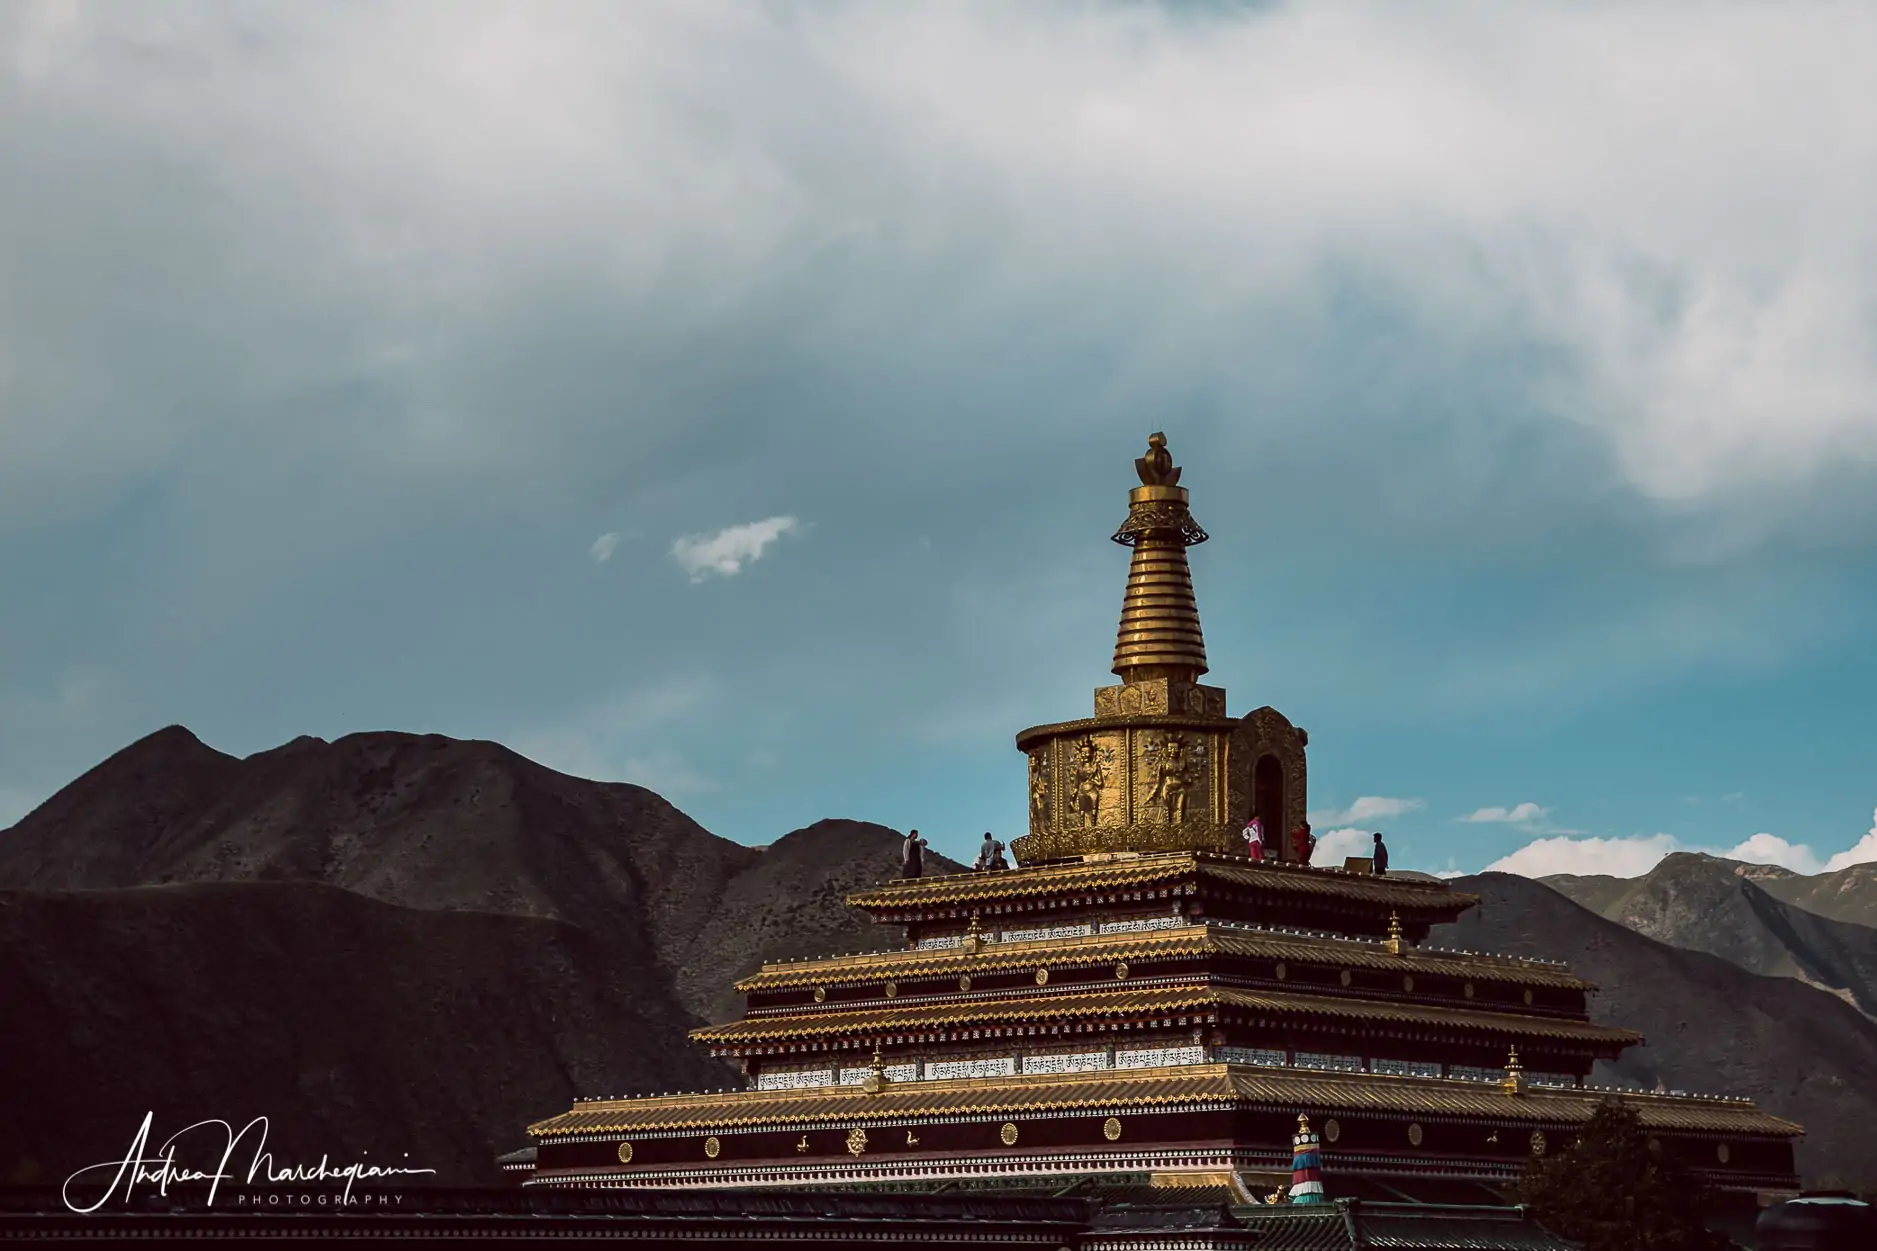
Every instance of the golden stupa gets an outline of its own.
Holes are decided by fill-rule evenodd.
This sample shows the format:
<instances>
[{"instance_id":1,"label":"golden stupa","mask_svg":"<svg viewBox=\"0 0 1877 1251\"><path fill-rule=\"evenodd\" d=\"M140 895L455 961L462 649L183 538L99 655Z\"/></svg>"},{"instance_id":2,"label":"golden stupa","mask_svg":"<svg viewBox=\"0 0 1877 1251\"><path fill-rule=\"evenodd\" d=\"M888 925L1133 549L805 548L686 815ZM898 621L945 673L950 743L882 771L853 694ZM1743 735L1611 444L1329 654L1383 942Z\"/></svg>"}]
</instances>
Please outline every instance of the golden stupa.
<instances>
[{"instance_id":1,"label":"golden stupa","mask_svg":"<svg viewBox=\"0 0 1877 1251\"><path fill-rule=\"evenodd\" d=\"M1236 719L1227 716L1225 689L1198 682L1209 669L1186 550L1209 537L1193 518L1164 434L1156 432L1135 467L1142 484L1130 490L1128 517L1111 538L1133 550L1111 669L1122 683L1096 689L1092 718L1032 727L1017 735L1017 744L1030 758L1030 833L1015 840L1012 851L1023 864L1078 858L1103 852L1244 851L1240 831L1256 816L1271 859L1298 859L1296 834L1307 831L1306 734L1269 706Z\"/></svg>"}]
</instances>

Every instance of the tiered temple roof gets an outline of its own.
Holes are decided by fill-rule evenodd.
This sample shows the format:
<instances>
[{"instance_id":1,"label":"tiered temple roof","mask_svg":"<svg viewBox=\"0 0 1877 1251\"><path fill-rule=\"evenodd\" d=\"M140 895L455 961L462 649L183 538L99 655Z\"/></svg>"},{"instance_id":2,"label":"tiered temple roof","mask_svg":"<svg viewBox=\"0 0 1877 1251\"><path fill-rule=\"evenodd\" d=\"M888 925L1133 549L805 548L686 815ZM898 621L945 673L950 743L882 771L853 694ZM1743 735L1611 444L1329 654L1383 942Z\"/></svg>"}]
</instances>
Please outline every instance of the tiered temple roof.
<instances>
[{"instance_id":1,"label":"tiered temple roof","mask_svg":"<svg viewBox=\"0 0 1877 1251\"><path fill-rule=\"evenodd\" d=\"M1153 437L1117 541L1134 549L1113 667L1123 684L1095 691L1095 717L1029 728L1016 737L1029 762L1030 831L1013 843L1021 867L887 882L848 901L905 936L900 949L768 964L736 984L748 1004L741 1019L693 1031L695 1041L742 1068L745 1090L583 1102L529 1128L539 1150L529 1185L721 1186L988 1185L1142 1176L1158 1186L1222 1186L1245 1196L1283 1185L1298 1113L1319 1127L1331 1197L1342 1177L1403 1185L1509 1184L1532 1156L1571 1136L1606 1097L1635 1106L1656 1150L1682 1160L1722 1188L1794 1189L1792 1141L1802 1130L1743 1101L1588 1089L1592 1066L1644 1041L1638 1033L1589 1020L1590 984L1558 963L1427 947L1428 935L1479 902L1438 880L1373 873L1366 861L1313 865L1306 810L1305 732L1270 707L1230 719L1222 689L1197 685L1207 666L1184 548L1203 540L1161 436ZM1266 859L1251 859L1239 832L1255 818L1265 832Z\"/></svg>"}]
</instances>

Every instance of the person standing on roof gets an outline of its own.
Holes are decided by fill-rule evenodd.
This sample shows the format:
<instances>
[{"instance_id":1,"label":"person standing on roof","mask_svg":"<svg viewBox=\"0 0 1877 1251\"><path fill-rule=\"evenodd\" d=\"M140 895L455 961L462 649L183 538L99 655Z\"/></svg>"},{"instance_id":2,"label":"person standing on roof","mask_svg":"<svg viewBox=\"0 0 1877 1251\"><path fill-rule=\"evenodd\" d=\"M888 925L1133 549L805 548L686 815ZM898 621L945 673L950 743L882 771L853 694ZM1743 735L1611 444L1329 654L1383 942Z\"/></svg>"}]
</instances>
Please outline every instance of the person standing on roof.
<instances>
[{"instance_id":1,"label":"person standing on roof","mask_svg":"<svg viewBox=\"0 0 1877 1251\"><path fill-rule=\"evenodd\" d=\"M922 839L917 830L912 829L902 844L902 878L917 878L923 875L923 850L927 844L927 840Z\"/></svg>"},{"instance_id":2,"label":"person standing on roof","mask_svg":"<svg viewBox=\"0 0 1877 1251\"><path fill-rule=\"evenodd\" d=\"M993 868L993 863L1000 846L993 837L992 832L986 831L974 867L978 871L987 871Z\"/></svg>"}]
</instances>

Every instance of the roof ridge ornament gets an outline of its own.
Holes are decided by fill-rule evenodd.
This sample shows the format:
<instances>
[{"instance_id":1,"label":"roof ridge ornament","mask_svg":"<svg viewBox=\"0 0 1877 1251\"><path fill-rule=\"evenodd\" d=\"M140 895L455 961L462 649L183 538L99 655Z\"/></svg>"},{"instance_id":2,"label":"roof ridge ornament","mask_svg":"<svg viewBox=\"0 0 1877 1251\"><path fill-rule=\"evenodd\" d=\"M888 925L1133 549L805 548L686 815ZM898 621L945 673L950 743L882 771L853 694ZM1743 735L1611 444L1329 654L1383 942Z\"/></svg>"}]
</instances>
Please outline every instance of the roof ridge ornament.
<instances>
[{"instance_id":1,"label":"roof ridge ornament","mask_svg":"<svg viewBox=\"0 0 1877 1251\"><path fill-rule=\"evenodd\" d=\"M1526 1082L1521 1063L1515 1045L1510 1048L1506 1069L1506 1076L1501 1085L1502 1090L1511 1095L1518 1096L1526 1093Z\"/></svg>"},{"instance_id":2,"label":"roof ridge ornament","mask_svg":"<svg viewBox=\"0 0 1877 1251\"><path fill-rule=\"evenodd\" d=\"M881 1044L877 1040L874 1046L868 1073L863 1083L863 1088L867 1094L880 1094L891 1082L885 1071L882 1058Z\"/></svg>"}]
</instances>

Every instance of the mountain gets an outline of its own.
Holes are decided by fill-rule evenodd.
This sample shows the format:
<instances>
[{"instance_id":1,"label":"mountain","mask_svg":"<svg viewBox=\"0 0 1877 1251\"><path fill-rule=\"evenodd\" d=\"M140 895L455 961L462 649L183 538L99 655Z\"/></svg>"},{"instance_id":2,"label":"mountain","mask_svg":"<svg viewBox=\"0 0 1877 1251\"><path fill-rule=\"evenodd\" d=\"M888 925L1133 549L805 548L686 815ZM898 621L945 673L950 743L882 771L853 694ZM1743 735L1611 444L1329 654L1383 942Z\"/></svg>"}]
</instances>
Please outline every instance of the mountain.
<instances>
[{"instance_id":1,"label":"mountain","mask_svg":"<svg viewBox=\"0 0 1877 1251\"><path fill-rule=\"evenodd\" d=\"M1715 954L1755 973L1795 978L1838 995L1870 1015L1877 1016L1877 929L1817 915L1774 894L1794 882L1810 881L1775 867L1742 864L1701 854L1679 853L1665 858L1646 876L1632 880L1598 877L1557 877L1542 880L1609 920L1671 945Z\"/></svg>"},{"instance_id":2,"label":"mountain","mask_svg":"<svg viewBox=\"0 0 1877 1251\"><path fill-rule=\"evenodd\" d=\"M1808 1131L1799 1151L1802 1170L1811 1178L1834 1174L1866 1187L1877 1184L1877 1092L1869 1077L1877 1071L1877 1025L1840 999L1792 978L1759 976L1715 955L1664 944L1597 915L1541 882L1505 874L1491 873L1453 880L1456 888L1481 894L1482 905L1429 939L1437 945L1568 960L1572 968L1603 988L1593 1003L1593 1018L1640 1030L1648 1042L1600 1069L1599 1081L1653 1087L1659 1080L1672 1089L1751 1096L1767 1110L1803 1123Z\"/></svg>"},{"instance_id":3,"label":"mountain","mask_svg":"<svg viewBox=\"0 0 1877 1251\"><path fill-rule=\"evenodd\" d=\"M892 933L869 933L840 903L841 886L877 881L898 872L899 835L864 822L822 822L758 850L715 836L645 787L573 778L545 768L496 743L389 732L355 734L330 742L308 736L242 760L214 751L183 727L169 727L125 748L77 779L0 837L0 887L83 890L201 881L302 881L323 883L410 908L508 914L566 921L600 937L625 965L666 983L695 1023L725 1014L724 983L764 958L802 953L802 941L860 948L891 943Z\"/></svg>"},{"instance_id":4,"label":"mountain","mask_svg":"<svg viewBox=\"0 0 1877 1251\"><path fill-rule=\"evenodd\" d=\"M726 885L718 910L721 922L700 932L678 958L678 983L704 1005L704 1015L713 1020L732 1020L742 1015L742 997L732 989L734 981L767 962L896 947L903 931L881 927L845 903L846 894L899 875L900 835L876 825L845 820L824 820L784 836ZM962 872L964 866L927 851L930 873Z\"/></svg>"},{"instance_id":5,"label":"mountain","mask_svg":"<svg viewBox=\"0 0 1877 1251\"><path fill-rule=\"evenodd\" d=\"M155 1112L153 1144L198 1120L269 1118L268 1140L282 1159L367 1159L438 1169L441 1180L495 1182L494 1156L515 1146L526 1123L582 1094L705 1089L733 1084L729 1070L695 1051L682 1035L683 1011L658 982L619 968L610 950L590 932L552 919L402 908L312 883L192 884L75 892L0 891L0 994L8 1025L0 1034L0 1125L0 1183L56 1183L81 1166L124 1156L144 1112Z\"/></svg>"},{"instance_id":6,"label":"mountain","mask_svg":"<svg viewBox=\"0 0 1877 1251\"><path fill-rule=\"evenodd\" d=\"M897 874L900 836L872 823L827 820L756 849L715 837L648 789L562 776L493 743L394 733L300 740L239 760L174 726L130 745L72 783L0 837L0 999L35 1027L7 1034L5 1071L37 1075L1 1089L0 1177L48 1175L128 1145L132 1117L153 1106L161 1123L263 1115L309 1149L407 1150L454 1181L490 1180L493 1156L518 1144L525 1124L583 1094L704 1088L734 1082L734 1072L687 1041L690 1027L737 1014L731 982L767 959L892 945L896 937L843 905L844 892Z\"/></svg>"},{"instance_id":7,"label":"mountain","mask_svg":"<svg viewBox=\"0 0 1877 1251\"><path fill-rule=\"evenodd\" d=\"M1766 880L1761 883L1768 892L1784 901L1814 914L1841 921L1877 928L1877 863L1859 863L1838 871L1813 875L1788 874Z\"/></svg>"}]
</instances>

